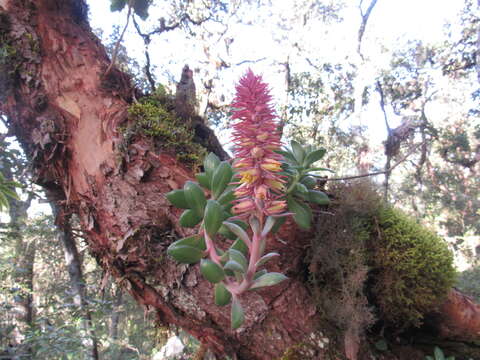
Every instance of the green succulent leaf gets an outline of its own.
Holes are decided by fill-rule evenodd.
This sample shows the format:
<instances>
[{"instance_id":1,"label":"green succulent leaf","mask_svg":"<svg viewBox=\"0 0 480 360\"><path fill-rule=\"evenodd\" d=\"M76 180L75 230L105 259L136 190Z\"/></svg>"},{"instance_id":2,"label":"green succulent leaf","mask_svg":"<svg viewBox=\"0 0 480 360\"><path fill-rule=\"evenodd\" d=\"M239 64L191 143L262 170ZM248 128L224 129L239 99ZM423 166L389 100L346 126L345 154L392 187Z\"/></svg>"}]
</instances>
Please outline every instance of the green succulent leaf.
<instances>
[{"instance_id":1,"label":"green succulent leaf","mask_svg":"<svg viewBox=\"0 0 480 360\"><path fill-rule=\"evenodd\" d=\"M192 228L199 224L200 223L202 219L201 217L197 215L195 211L191 209L188 209L183 212L179 219L179 224L183 227Z\"/></svg>"},{"instance_id":2,"label":"green succulent leaf","mask_svg":"<svg viewBox=\"0 0 480 360\"><path fill-rule=\"evenodd\" d=\"M235 192L234 194L234 189L232 189L224 192L217 200L221 205L224 205L231 204L232 201L236 199Z\"/></svg>"},{"instance_id":3,"label":"green succulent leaf","mask_svg":"<svg viewBox=\"0 0 480 360\"><path fill-rule=\"evenodd\" d=\"M306 176L302 178L301 183L307 187L308 189L312 189L316 186L317 182L317 180L312 176Z\"/></svg>"},{"instance_id":4,"label":"green succulent leaf","mask_svg":"<svg viewBox=\"0 0 480 360\"><path fill-rule=\"evenodd\" d=\"M205 209L204 222L204 226L207 233L210 237L214 236L222 225L223 218L221 205L215 200L209 199L207 202Z\"/></svg>"},{"instance_id":5,"label":"green succulent leaf","mask_svg":"<svg viewBox=\"0 0 480 360\"><path fill-rule=\"evenodd\" d=\"M271 230L274 226L276 222L276 218L272 216L268 216L265 222L265 224L262 230L262 236L266 236Z\"/></svg>"},{"instance_id":6,"label":"green succulent leaf","mask_svg":"<svg viewBox=\"0 0 480 360\"><path fill-rule=\"evenodd\" d=\"M183 238L174 242L169 246L185 246L183 245L195 247L203 251L206 250L205 238L204 237L197 234L191 236Z\"/></svg>"},{"instance_id":7,"label":"green succulent leaf","mask_svg":"<svg viewBox=\"0 0 480 360\"><path fill-rule=\"evenodd\" d=\"M297 183L295 186L294 193L299 195L302 196L302 197L307 195L309 190L307 188L304 184L300 183Z\"/></svg>"},{"instance_id":8,"label":"green succulent leaf","mask_svg":"<svg viewBox=\"0 0 480 360\"><path fill-rule=\"evenodd\" d=\"M229 270L233 272L237 272L243 274L245 273L245 270L243 266L239 263L233 260L228 260L224 266L225 271L226 270Z\"/></svg>"},{"instance_id":9,"label":"green succulent leaf","mask_svg":"<svg viewBox=\"0 0 480 360\"><path fill-rule=\"evenodd\" d=\"M280 273L275 272L271 272L265 274L261 276L256 280L255 280L250 289L256 289L264 287L273 286L280 283L281 282L288 279L285 275Z\"/></svg>"},{"instance_id":10,"label":"green succulent leaf","mask_svg":"<svg viewBox=\"0 0 480 360\"><path fill-rule=\"evenodd\" d=\"M237 239L237 235L230 231L226 226L222 224L223 225L219 228L218 233L226 238L231 240L235 240Z\"/></svg>"},{"instance_id":11,"label":"green succulent leaf","mask_svg":"<svg viewBox=\"0 0 480 360\"><path fill-rule=\"evenodd\" d=\"M215 169L220 163L220 159L213 153L209 153L205 158L203 163L205 171L209 179L210 182L211 180Z\"/></svg>"},{"instance_id":12,"label":"green succulent leaf","mask_svg":"<svg viewBox=\"0 0 480 360\"><path fill-rule=\"evenodd\" d=\"M296 160L294 155L289 151L281 150L276 150L275 152L283 156L284 156L285 160L294 164L298 165L298 164L297 160Z\"/></svg>"},{"instance_id":13,"label":"green succulent leaf","mask_svg":"<svg viewBox=\"0 0 480 360\"><path fill-rule=\"evenodd\" d=\"M303 164L305 156L305 151L301 144L294 140L291 140L291 146L294 157L298 164Z\"/></svg>"},{"instance_id":14,"label":"green succulent leaf","mask_svg":"<svg viewBox=\"0 0 480 360\"><path fill-rule=\"evenodd\" d=\"M187 201L185 197L185 193L184 190L179 189L177 190L173 190L166 194L166 197L169 202L173 205L178 208L186 209L190 209L190 206Z\"/></svg>"},{"instance_id":15,"label":"green succulent leaf","mask_svg":"<svg viewBox=\"0 0 480 360\"><path fill-rule=\"evenodd\" d=\"M178 245L173 244L167 248L167 254L177 261L181 263L193 264L199 261L203 256L203 251L196 247L185 245L176 246Z\"/></svg>"},{"instance_id":16,"label":"green succulent leaf","mask_svg":"<svg viewBox=\"0 0 480 360\"><path fill-rule=\"evenodd\" d=\"M216 263L209 259L202 259L200 263L200 271L205 278L206 279L210 282L213 283L218 283L224 279L225 277L225 273L223 269Z\"/></svg>"},{"instance_id":17,"label":"green succulent leaf","mask_svg":"<svg viewBox=\"0 0 480 360\"><path fill-rule=\"evenodd\" d=\"M234 330L240 327L243 323L245 319L244 312L244 311L238 299L237 298L233 298L231 310L231 326L232 330Z\"/></svg>"},{"instance_id":18,"label":"green succulent leaf","mask_svg":"<svg viewBox=\"0 0 480 360\"><path fill-rule=\"evenodd\" d=\"M272 252L263 256L257 261L256 266L257 268L263 265L273 258L281 256L278 253Z\"/></svg>"},{"instance_id":19,"label":"green succulent leaf","mask_svg":"<svg viewBox=\"0 0 480 360\"><path fill-rule=\"evenodd\" d=\"M213 174L212 178L211 187L214 198L218 198L224 191L227 187L231 180L233 175L233 171L231 165L226 161L222 161L216 168Z\"/></svg>"},{"instance_id":20,"label":"green succulent leaf","mask_svg":"<svg viewBox=\"0 0 480 360\"><path fill-rule=\"evenodd\" d=\"M321 205L326 205L330 204L330 200L329 198L324 192L320 191L313 190L309 190L306 199L311 202Z\"/></svg>"},{"instance_id":21,"label":"green succulent leaf","mask_svg":"<svg viewBox=\"0 0 480 360\"><path fill-rule=\"evenodd\" d=\"M234 222L224 221L223 223L227 228L241 239L245 244L249 244L250 243L250 239L248 235L242 227Z\"/></svg>"},{"instance_id":22,"label":"green succulent leaf","mask_svg":"<svg viewBox=\"0 0 480 360\"><path fill-rule=\"evenodd\" d=\"M230 292L228 290L222 282L215 284L214 290L214 294L215 304L218 306L224 306L228 305L231 301L232 296Z\"/></svg>"},{"instance_id":23,"label":"green succulent leaf","mask_svg":"<svg viewBox=\"0 0 480 360\"><path fill-rule=\"evenodd\" d=\"M248 267L248 262L246 258L243 254L243 253L237 250L230 248L228 251L229 256L230 260L232 260L240 264L244 270L245 273Z\"/></svg>"},{"instance_id":24,"label":"green succulent leaf","mask_svg":"<svg viewBox=\"0 0 480 360\"><path fill-rule=\"evenodd\" d=\"M238 238L232 245L230 248L230 249L234 249L238 251L239 251L246 256L248 253L248 247L244 242L242 239Z\"/></svg>"},{"instance_id":25,"label":"green succulent leaf","mask_svg":"<svg viewBox=\"0 0 480 360\"><path fill-rule=\"evenodd\" d=\"M206 205L206 198L204 192L198 184L191 181L187 181L184 186L184 192L186 200L190 207L196 214L199 217L203 217L204 209Z\"/></svg>"},{"instance_id":26,"label":"green succulent leaf","mask_svg":"<svg viewBox=\"0 0 480 360\"><path fill-rule=\"evenodd\" d=\"M434 351L435 360L445 360L443 351L437 346L435 346Z\"/></svg>"},{"instance_id":27,"label":"green succulent leaf","mask_svg":"<svg viewBox=\"0 0 480 360\"><path fill-rule=\"evenodd\" d=\"M195 176L199 184L204 188L205 188L209 190L211 189L210 184L210 180L206 173L204 172L200 173L197 173Z\"/></svg>"},{"instance_id":28,"label":"green succulent leaf","mask_svg":"<svg viewBox=\"0 0 480 360\"><path fill-rule=\"evenodd\" d=\"M303 229L309 229L311 225L312 217L312 213L310 207L304 203L300 201L294 200L292 196L287 197L288 210L294 213L293 217L298 226Z\"/></svg>"},{"instance_id":29,"label":"green succulent leaf","mask_svg":"<svg viewBox=\"0 0 480 360\"><path fill-rule=\"evenodd\" d=\"M253 280L257 280L260 277L268 273L269 272L265 269L264 269L257 271L254 275Z\"/></svg>"},{"instance_id":30,"label":"green succulent leaf","mask_svg":"<svg viewBox=\"0 0 480 360\"><path fill-rule=\"evenodd\" d=\"M303 164L308 168L311 165L317 161L323 158L326 152L326 149L322 148L321 148L307 154L306 156Z\"/></svg>"}]
</instances>

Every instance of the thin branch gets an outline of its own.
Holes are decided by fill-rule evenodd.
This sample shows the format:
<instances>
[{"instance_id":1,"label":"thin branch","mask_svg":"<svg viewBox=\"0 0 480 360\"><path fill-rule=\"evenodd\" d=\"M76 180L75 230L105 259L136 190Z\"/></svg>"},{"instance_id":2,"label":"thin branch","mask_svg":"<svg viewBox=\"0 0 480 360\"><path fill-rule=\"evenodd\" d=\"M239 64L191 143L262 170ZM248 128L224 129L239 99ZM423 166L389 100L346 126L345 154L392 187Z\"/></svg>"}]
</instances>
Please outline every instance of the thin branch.
<instances>
[{"instance_id":1,"label":"thin branch","mask_svg":"<svg viewBox=\"0 0 480 360\"><path fill-rule=\"evenodd\" d=\"M381 171L370 173L353 176L342 177L338 178L327 178L323 177L320 175L313 175L312 173L312 176L321 178L323 182L324 181L338 181L349 180L367 177L380 175L384 174L389 173L399 165L405 161L406 161L408 157L412 155L423 143L417 145L406 155L396 163L392 166L387 169Z\"/></svg>"},{"instance_id":2,"label":"thin branch","mask_svg":"<svg viewBox=\"0 0 480 360\"><path fill-rule=\"evenodd\" d=\"M129 22L131 14L132 6L131 1L129 1L128 4L127 20L122 32L115 46L112 56L111 62L104 75L105 76L109 74L112 68L115 64L119 49L121 42L129 24Z\"/></svg>"},{"instance_id":3,"label":"thin branch","mask_svg":"<svg viewBox=\"0 0 480 360\"><path fill-rule=\"evenodd\" d=\"M387 114L385 108L385 98L382 86L379 80L377 80L377 91L379 92L380 98L380 103L381 109L383 113L386 126L388 134L389 136L391 133L391 129L388 122Z\"/></svg>"},{"instance_id":4,"label":"thin branch","mask_svg":"<svg viewBox=\"0 0 480 360\"><path fill-rule=\"evenodd\" d=\"M363 0L361 0L359 5L360 11L362 17L362 21L359 30L358 35L358 39L357 52L363 60L363 56L361 52L361 45L362 41L366 28L367 23L371 13L373 9L377 2L377 0L372 0L366 12L364 13L363 14L362 6Z\"/></svg>"},{"instance_id":5,"label":"thin branch","mask_svg":"<svg viewBox=\"0 0 480 360\"><path fill-rule=\"evenodd\" d=\"M150 37L142 33L140 27L135 18L135 15L132 15L132 18L133 22L138 34L143 38L144 42L145 48L144 52L146 60L146 63L144 68L145 74L152 90L152 92L156 92L156 86L155 81L151 72L151 64L149 52L149 45L151 41Z\"/></svg>"}]
</instances>

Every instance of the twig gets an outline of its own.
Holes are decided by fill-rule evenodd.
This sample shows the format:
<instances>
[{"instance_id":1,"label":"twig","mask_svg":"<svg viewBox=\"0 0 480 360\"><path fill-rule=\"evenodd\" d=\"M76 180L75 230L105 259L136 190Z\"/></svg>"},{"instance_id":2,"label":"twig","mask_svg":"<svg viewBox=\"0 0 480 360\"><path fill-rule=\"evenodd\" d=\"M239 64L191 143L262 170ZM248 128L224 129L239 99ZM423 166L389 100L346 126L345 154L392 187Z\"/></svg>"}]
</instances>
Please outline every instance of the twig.
<instances>
[{"instance_id":1,"label":"twig","mask_svg":"<svg viewBox=\"0 0 480 360\"><path fill-rule=\"evenodd\" d=\"M151 41L150 37L147 35L142 33L139 25L135 19L135 15L132 15L132 18L133 22L138 34L143 38L145 47L144 54L145 52L146 63L144 68L145 74L150 85L152 92L156 92L156 88L155 81L151 72L151 63L149 53L149 45Z\"/></svg>"},{"instance_id":2,"label":"twig","mask_svg":"<svg viewBox=\"0 0 480 360\"><path fill-rule=\"evenodd\" d=\"M114 51L112 55L112 59L111 62L104 75L105 76L109 74L116 61L121 41L123 40L123 37L129 24L129 20L130 20L132 6L131 5L131 1L129 1L128 4L127 20L122 32L115 46Z\"/></svg>"},{"instance_id":3,"label":"twig","mask_svg":"<svg viewBox=\"0 0 480 360\"><path fill-rule=\"evenodd\" d=\"M372 0L366 12L364 13L363 14L362 6L363 0L361 0L360 3L359 7L362 18L361 26L360 26L358 34L358 39L357 52L363 60L363 54L361 53L361 49L362 39L364 35L366 28L366 27L370 14L377 2L377 0Z\"/></svg>"},{"instance_id":4,"label":"twig","mask_svg":"<svg viewBox=\"0 0 480 360\"><path fill-rule=\"evenodd\" d=\"M354 179L367 177L380 175L384 174L389 173L395 168L402 163L420 147L423 143L416 145L411 151L400 160L392 166L387 169L381 171L370 173L360 175L343 177L337 178L327 178L320 176L322 175L317 175L311 174L312 176L321 178L323 182L324 181L335 181L350 180Z\"/></svg>"}]
</instances>

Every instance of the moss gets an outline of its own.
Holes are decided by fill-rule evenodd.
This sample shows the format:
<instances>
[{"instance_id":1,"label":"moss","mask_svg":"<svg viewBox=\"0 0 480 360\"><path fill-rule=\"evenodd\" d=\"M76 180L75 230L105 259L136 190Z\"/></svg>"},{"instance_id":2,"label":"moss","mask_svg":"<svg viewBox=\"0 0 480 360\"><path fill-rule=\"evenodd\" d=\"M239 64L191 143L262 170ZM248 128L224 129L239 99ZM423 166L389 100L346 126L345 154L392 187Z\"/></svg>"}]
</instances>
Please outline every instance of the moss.
<instances>
[{"instance_id":1,"label":"moss","mask_svg":"<svg viewBox=\"0 0 480 360\"><path fill-rule=\"evenodd\" d=\"M173 100L165 92L163 87L159 86L159 90L153 95L144 97L137 103L130 106L128 111L129 115L129 125L122 129L125 141L127 144L138 134L148 136L155 140L155 145L162 149L169 150L175 153L178 160L192 167L199 165L205 154L205 149L200 145L193 142L194 131L175 116Z\"/></svg>"},{"instance_id":2,"label":"moss","mask_svg":"<svg viewBox=\"0 0 480 360\"><path fill-rule=\"evenodd\" d=\"M337 340L341 341L347 331L361 339L365 336L365 330L375 322L370 306L375 305L375 316L393 330L402 330L410 326L420 326L425 314L434 310L441 304L454 282L455 272L453 265L453 257L445 241L423 226L400 211L384 204L380 196L376 193L373 185L367 182L349 182L330 186L329 192L334 200L328 211L334 214L322 214L316 221L316 236L312 240L309 255L309 276L313 292L322 316L339 330Z\"/></svg>"},{"instance_id":3,"label":"moss","mask_svg":"<svg viewBox=\"0 0 480 360\"><path fill-rule=\"evenodd\" d=\"M371 246L373 250L369 261L376 275L373 293L381 312L381 317L396 327L403 328L410 326L421 326L424 314L434 310L442 303L455 280L455 270L453 264L453 256L444 240L400 211L387 206L380 206L371 224Z\"/></svg>"}]
</instances>

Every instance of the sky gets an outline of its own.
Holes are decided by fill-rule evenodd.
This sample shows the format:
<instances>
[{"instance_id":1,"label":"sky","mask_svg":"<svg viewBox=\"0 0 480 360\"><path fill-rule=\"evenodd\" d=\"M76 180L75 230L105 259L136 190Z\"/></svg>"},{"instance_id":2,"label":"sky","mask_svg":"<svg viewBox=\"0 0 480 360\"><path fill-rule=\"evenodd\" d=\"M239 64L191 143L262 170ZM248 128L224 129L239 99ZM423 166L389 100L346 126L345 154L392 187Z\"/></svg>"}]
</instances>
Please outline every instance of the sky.
<instances>
[{"instance_id":1,"label":"sky","mask_svg":"<svg viewBox=\"0 0 480 360\"><path fill-rule=\"evenodd\" d=\"M248 60L267 58L261 62L236 67L233 71L222 73L215 83L216 88L224 92L227 98L232 95L235 83L249 65L254 71L263 75L265 81L272 85L274 98L281 102L284 97L284 78L283 69L272 65L272 59L288 58L293 52L291 44L299 42L324 61L343 61L355 52L358 29L361 21L357 0L346 0L347 6L340 12L344 20L337 25L326 26L320 21L311 20L309 29L301 31L291 30L279 35L277 25L272 19L285 18L286 22L292 16L294 0L276 0L270 14L263 9L255 13L244 14L244 21L252 20L259 21L261 25L237 25L233 18L228 35L235 39L231 47L231 57L233 64ZM384 49L395 49L409 39L418 39L424 42L441 42L445 35L444 23L452 21L461 10L463 5L463 0L378 0L369 20L363 42L363 52L369 60L371 76L380 68L386 66L390 58L390 53ZM157 66L155 73L157 80L164 84L178 79L184 63L188 63L192 67L202 68L212 72L216 71L214 64L205 62L203 48L185 40L181 31L175 31L154 39L150 47L152 62ZM90 21L92 28L102 30L105 39L111 34L114 26L124 27L126 11L111 13L109 0L87 0L90 8ZM362 116L370 119L369 135L379 147L387 134L383 124L383 116L377 109L366 109ZM125 44L131 57L143 62L143 43L130 22L125 38ZM158 18L164 14L163 9L154 8L146 22L139 21L144 29L154 25ZM211 54L223 57L227 57L225 48L220 41L219 46L210 48ZM222 143L228 147L228 132L222 131L220 135ZM35 206L32 211L36 213L49 210L47 206ZM296 71L305 65L299 62ZM364 0L364 7L369 4L369 0ZM197 73L196 82L202 81ZM276 41L283 36L282 41Z\"/></svg>"},{"instance_id":2,"label":"sky","mask_svg":"<svg viewBox=\"0 0 480 360\"><path fill-rule=\"evenodd\" d=\"M277 22L279 18L284 18L286 23L291 20L294 4L301 0L276 0L272 8L264 8L252 13L243 14L243 21L251 20L260 24L249 25L232 23L226 36L234 38L230 51L232 63L265 58L262 62L245 64L229 71L223 71L213 84L227 99L232 96L235 83L249 65L257 73L261 73L267 83L271 84L274 97L279 103L285 100L284 69L271 63L273 59L291 59L294 51L292 44L299 43L322 61L343 62L355 55L357 34L361 19L358 5L360 0L345 0L346 6L340 13L344 20L336 25L325 26L322 21L310 20L307 29L293 29L282 33L278 31ZM368 59L363 72L366 80L374 78L380 68L388 66L392 49L396 49L410 39L417 39L428 43L441 42L445 35L444 23L452 21L463 7L463 0L379 0L370 16L362 46L363 52ZM204 49L193 41L186 41L180 30L163 35L160 39L155 38L150 46L151 60L158 66L155 73L157 80L164 84L178 79L183 65L187 63L192 67L211 73L215 72L214 64L205 62ZM110 12L108 0L89 0L91 24L93 28L101 28L107 37L114 25L123 26L125 22L126 10L114 13ZM376 109L366 109L362 117L375 120L369 130L370 135L377 143L385 138L386 130L384 126L377 126L384 118L376 105ZM143 43L131 25L126 34L125 43L131 56L143 61ZM164 14L164 10L154 8L147 22L143 22L144 29L155 24L158 18ZM222 41L218 46L212 46L209 50L215 57L228 58ZM306 62L292 62L291 66L297 71L301 71ZM199 83L205 76L205 72L200 72L195 75L198 95ZM391 114L393 127L400 121ZM364 12L370 1L364 0ZM325 0L324 4L330 2L336 4L335 0Z\"/></svg>"}]
</instances>

